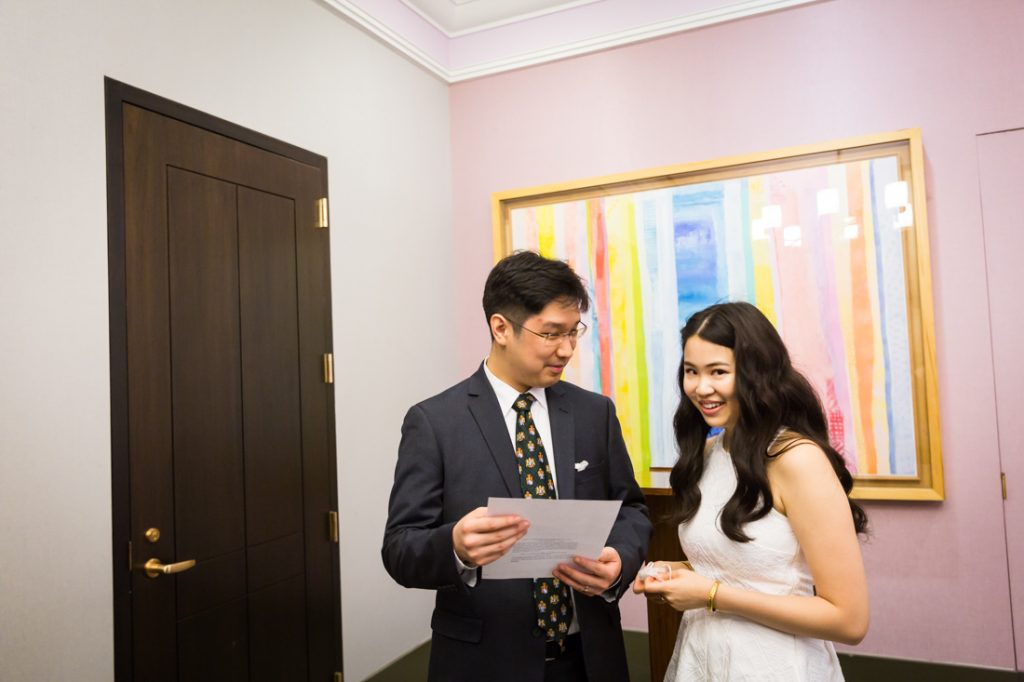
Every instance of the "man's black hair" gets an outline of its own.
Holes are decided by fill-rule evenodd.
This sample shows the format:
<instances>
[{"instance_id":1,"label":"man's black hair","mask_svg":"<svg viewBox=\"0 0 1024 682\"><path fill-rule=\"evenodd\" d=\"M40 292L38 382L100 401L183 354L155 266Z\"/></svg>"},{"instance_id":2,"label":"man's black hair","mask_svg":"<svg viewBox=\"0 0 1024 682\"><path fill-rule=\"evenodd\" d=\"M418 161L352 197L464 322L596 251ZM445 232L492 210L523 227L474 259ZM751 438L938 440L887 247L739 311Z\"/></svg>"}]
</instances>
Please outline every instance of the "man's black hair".
<instances>
[{"instance_id":1,"label":"man's black hair","mask_svg":"<svg viewBox=\"0 0 1024 682\"><path fill-rule=\"evenodd\" d=\"M485 283L483 298L483 306L488 325L492 314L500 314L518 324L541 311L552 301L564 301L568 305L577 304L581 312L589 311L590 299L583 282L566 262L543 257L533 251L518 251L504 258L493 267Z\"/></svg>"}]
</instances>

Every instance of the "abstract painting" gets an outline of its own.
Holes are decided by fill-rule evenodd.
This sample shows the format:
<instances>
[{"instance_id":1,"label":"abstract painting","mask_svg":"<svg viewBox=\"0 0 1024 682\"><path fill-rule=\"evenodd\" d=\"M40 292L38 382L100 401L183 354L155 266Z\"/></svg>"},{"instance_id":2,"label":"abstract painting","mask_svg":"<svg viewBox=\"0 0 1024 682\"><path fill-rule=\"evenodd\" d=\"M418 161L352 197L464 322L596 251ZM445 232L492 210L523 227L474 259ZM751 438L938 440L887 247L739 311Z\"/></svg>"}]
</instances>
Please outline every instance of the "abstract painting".
<instances>
[{"instance_id":1,"label":"abstract painting","mask_svg":"<svg viewBox=\"0 0 1024 682\"><path fill-rule=\"evenodd\" d=\"M942 499L942 484L927 243L921 167L913 163L921 141L915 130L869 138L522 191L495 194L495 257L524 248L569 262L587 283L593 304L583 318L593 331L581 340L564 379L613 398L636 471L671 467L677 457L671 423L679 398L676 375L681 355L679 332L689 315L715 302L744 300L758 306L779 330L797 366L817 390L828 419L830 438L855 476L857 497L892 499Z\"/></svg>"}]
</instances>

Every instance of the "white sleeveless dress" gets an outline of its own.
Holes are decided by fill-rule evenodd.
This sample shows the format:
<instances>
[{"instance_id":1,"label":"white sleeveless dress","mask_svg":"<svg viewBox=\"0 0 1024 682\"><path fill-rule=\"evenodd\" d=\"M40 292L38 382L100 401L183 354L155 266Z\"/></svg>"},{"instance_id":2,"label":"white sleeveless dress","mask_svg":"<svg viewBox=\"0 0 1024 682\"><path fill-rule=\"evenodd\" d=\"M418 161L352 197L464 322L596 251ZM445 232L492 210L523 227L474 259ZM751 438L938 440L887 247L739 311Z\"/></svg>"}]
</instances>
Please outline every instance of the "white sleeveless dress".
<instances>
[{"instance_id":1,"label":"white sleeveless dress","mask_svg":"<svg viewBox=\"0 0 1024 682\"><path fill-rule=\"evenodd\" d=\"M697 573L729 585L775 595L813 595L813 580L787 517L773 509L768 515L744 526L744 532L754 540L746 543L734 542L722 532L719 522L720 512L735 490L737 480L734 466L719 437L715 439L699 485L702 496L700 508L691 520L679 525L679 535L683 551ZM734 615L698 608L684 612L673 655L664 682L829 682L844 680L832 642L787 634Z\"/></svg>"}]
</instances>

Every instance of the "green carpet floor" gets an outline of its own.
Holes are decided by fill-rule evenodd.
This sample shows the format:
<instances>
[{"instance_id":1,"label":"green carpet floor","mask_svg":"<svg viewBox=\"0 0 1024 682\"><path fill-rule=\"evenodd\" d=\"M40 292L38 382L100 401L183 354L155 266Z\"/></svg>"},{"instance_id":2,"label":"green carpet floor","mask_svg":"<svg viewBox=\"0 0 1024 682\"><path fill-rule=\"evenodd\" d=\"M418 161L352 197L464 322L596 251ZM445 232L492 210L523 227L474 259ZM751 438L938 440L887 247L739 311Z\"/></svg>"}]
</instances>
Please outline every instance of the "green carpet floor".
<instances>
[{"instance_id":1,"label":"green carpet floor","mask_svg":"<svg viewBox=\"0 0 1024 682\"><path fill-rule=\"evenodd\" d=\"M367 680L366 682L418 682L426 679L426 674L430 649L428 641L391 665ZM650 682L650 671L648 647L648 638L646 633L626 631L624 635L630 672L631 682Z\"/></svg>"},{"instance_id":2,"label":"green carpet floor","mask_svg":"<svg viewBox=\"0 0 1024 682\"><path fill-rule=\"evenodd\" d=\"M927 663L875 657L840 654L840 660L847 682L1024 682L1024 672L1017 672ZM429 654L429 642L422 645L370 678L365 682L422 682L426 677ZM651 682L647 633L626 631L624 635L631 678L631 682Z\"/></svg>"}]
</instances>

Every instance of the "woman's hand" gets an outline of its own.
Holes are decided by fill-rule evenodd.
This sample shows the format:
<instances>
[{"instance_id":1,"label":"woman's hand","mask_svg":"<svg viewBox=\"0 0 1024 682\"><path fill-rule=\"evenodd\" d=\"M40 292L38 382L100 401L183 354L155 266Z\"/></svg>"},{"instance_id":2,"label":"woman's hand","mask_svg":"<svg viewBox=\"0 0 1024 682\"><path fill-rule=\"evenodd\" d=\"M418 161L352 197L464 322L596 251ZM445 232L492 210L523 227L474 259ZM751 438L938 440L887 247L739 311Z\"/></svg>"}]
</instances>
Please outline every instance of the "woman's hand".
<instances>
[{"instance_id":1,"label":"woman's hand","mask_svg":"<svg viewBox=\"0 0 1024 682\"><path fill-rule=\"evenodd\" d=\"M646 578L650 578L657 581L662 581L670 579L675 572L682 570L693 570L688 561L654 561L642 565L635 579L632 587L634 594L642 594L645 590L644 586Z\"/></svg>"},{"instance_id":2,"label":"woman's hand","mask_svg":"<svg viewBox=\"0 0 1024 682\"><path fill-rule=\"evenodd\" d=\"M670 605L673 609L681 611L694 608L704 608L707 603L707 596L710 591L713 581L692 571L685 562L654 562L658 565L669 565L672 569L671 578L648 577L635 579L633 586L634 593L643 594L651 601Z\"/></svg>"}]
</instances>

